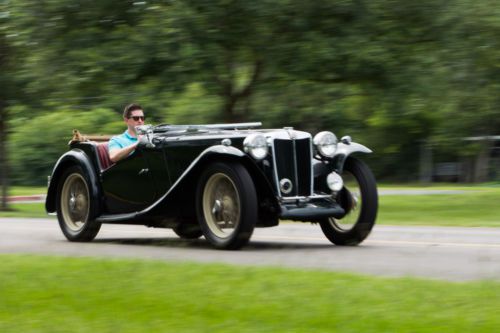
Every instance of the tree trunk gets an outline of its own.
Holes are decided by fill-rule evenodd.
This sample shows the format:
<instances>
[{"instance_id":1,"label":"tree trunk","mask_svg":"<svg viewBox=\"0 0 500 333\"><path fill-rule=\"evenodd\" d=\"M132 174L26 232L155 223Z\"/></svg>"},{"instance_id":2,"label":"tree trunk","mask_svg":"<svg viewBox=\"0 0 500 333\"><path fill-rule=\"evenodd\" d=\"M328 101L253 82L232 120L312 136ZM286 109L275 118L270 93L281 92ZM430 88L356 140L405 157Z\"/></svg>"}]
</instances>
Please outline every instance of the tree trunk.
<instances>
[{"instance_id":1,"label":"tree trunk","mask_svg":"<svg viewBox=\"0 0 500 333\"><path fill-rule=\"evenodd\" d=\"M425 140L420 143L420 183L424 184L428 184L432 182L433 170L433 161L432 146Z\"/></svg>"},{"instance_id":2,"label":"tree trunk","mask_svg":"<svg viewBox=\"0 0 500 333\"><path fill-rule=\"evenodd\" d=\"M461 171L461 175L459 181L463 183L472 183L473 181L473 166L474 162L472 157L463 157L461 160L462 169Z\"/></svg>"},{"instance_id":3,"label":"tree trunk","mask_svg":"<svg viewBox=\"0 0 500 333\"><path fill-rule=\"evenodd\" d=\"M7 135L6 128L7 116L6 111L2 102L0 100L0 177L1 195L2 201L1 199L0 210L8 210L8 203L7 201L9 180L8 175L8 161L6 143L7 145Z\"/></svg>"},{"instance_id":4,"label":"tree trunk","mask_svg":"<svg viewBox=\"0 0 500 333\"><path fill-rule=\"evenodd\" d=\"M477 183L488 181L489 166L490 162L491 154L492 141L486 140L482 142L482 148L476 158L474 168L474 182Z\"/></svg>"},{"instance_id":5,"label":"tree trunk","mask_svg":"<svg viewBox=\"0 0 500 333\"><path fill-rule=\"evenodd\" d=\"M223 116L225 122L233 122L246 121L249 114L249 100L262 70L262 61L259 59L255 60L252 76L246 86L239 91L235 87L236 85L233 78L236 76L233 72L228 75L229 79L223 80L216 77L216 81L221 85L221 92L220 96L224 99ZM247 102L241 115L237 114L235 109L237 104L245 101ZM227 65L228 71L234 70L231 65Z\"/></svg>"},{"instance_id":6,"label":"tree trunk","mask_svg":"<svg viewBox=\"0 0 500 333\"><path fill-rule=\"evenodd\" d=\"M224 105L223 114L224 122L230 122L228 123L236 122L235 107L237 101L237 97L234 96L231 91L228 94L224 96Z\"/></svg>"}]
</instances>

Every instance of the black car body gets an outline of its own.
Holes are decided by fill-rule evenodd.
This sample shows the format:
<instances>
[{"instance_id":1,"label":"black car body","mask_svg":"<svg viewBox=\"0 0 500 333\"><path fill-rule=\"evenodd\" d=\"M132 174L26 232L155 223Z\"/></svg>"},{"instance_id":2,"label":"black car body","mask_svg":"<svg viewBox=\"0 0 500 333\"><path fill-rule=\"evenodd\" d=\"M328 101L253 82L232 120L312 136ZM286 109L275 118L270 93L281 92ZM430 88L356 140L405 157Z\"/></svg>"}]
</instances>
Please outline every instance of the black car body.
<instances>
[{"instance_id":1,"label":"black car body","mask_svg":"<svg viewBox=\"0 0 500 333\"><path fill-rule=\"evenodd\" d=\"M142 136L140 145L131 155L115 164L110 164L107 154L107 144L84 139L73 140L68 151L57 162L50 178L46 203L46 212L57 213L62 232L70 241L89 241L95 237L102 223L141 224L153 227L171 227L182 238L197 238L202 235L217 248L236 249L246 244L250 238L254 228L276 226L281 219L319 223L328 240L340 245L357 244L367 237L375 222L377 210L377 192L374 177L366 165L350 155L355 152L370 153L369 149L344 136L339 143L332 132L320 132L313 138L311 134L291 128L275 129L260 129L260 123L211 125L171 125L143 126L137 129Z\"/></svg>"}]
</instances>

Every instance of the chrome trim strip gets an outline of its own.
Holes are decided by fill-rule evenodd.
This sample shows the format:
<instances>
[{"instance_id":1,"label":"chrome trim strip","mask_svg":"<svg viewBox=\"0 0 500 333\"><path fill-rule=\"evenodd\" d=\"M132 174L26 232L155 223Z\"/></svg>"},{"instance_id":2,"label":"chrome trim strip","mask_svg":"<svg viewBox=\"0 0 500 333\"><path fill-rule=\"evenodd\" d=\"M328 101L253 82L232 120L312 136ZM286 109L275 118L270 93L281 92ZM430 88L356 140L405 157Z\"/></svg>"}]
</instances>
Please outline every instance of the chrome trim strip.
<instances>
[{"instance_id":1,"label":"chrome trim strip","mask_svg":"<svg viewBox=\"0 0 500 333\"><path fill-rule=\"evenodd\" d=\"M271 138L272 146L273 168L273 172L275 180L276 188L278 197L281 198L282 196L281 190L280 190L278 174L277 165L276 156L275 137Z\"/></svg>"},{"instance_id":2,"label":"chrome trim strip","mask_svg":"<svg viewBox=\"0 0 500 333\"><path fill-rule=\"evenodd\" d=\"M310 194L313 195L314 193L314 175L313 162L314 158L313 153L313 140L311 135L310 138L310 167L311 172L310 187Z\"/></svg>"},{"instance_id":3,"label":"chrome trim strip","mask_svg":"<svg viewBox=\"0 0 500 333\"><path fill-rule=\"evenodd\" d=\"M292 136L291 136L293 151L294 171L295 192L297 196L299 193L299 184L298 171L297 154L297 150L295 138Z\"/></svg>"},{"instance_id":4,"label":"chrome trim strip","mask_svg":"<svg viewBox=\"0 0 500 333\"><path fill-rule=\"evenodd\" d=\"M249 129L258 128L262 126L262 122L248 122L244 123L231 123L215 124L199 125L200 128L219 129ZM196 127L192 125L191 125L189 126Z\"/></svg>"}]
</instances>

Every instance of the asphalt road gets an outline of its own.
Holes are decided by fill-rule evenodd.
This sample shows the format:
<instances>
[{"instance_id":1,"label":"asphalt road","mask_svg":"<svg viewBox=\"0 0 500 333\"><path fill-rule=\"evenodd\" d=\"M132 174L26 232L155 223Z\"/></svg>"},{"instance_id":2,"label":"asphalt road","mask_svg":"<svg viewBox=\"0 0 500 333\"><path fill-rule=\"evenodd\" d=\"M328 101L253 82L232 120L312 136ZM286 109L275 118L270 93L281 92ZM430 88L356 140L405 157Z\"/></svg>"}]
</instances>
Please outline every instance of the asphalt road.
<instances>
[{"instance_id":1,"label":"asphalt road","mask_svg":"<svg viewBox=\"0 0 500 333\"><path fill-rule=\"evenodd\" d=\"M376 226L369 238L358 247L337 247L328 242L317 225L286 223L274 228L256 229L249 245L239 251L227 251L215 250L202 238L195 241L180 240L170 229L151 229L141 226L104 225L96 239L90 243L70 243L64 238L55 219L34 219L0 218L0 253L20 253L123 258L134 258L175 261L215 262L242 265L293 267L389 276L411 276L456 281L487 279L500 280L500 228L413 227Z\"/></svg>"}]
</instances>

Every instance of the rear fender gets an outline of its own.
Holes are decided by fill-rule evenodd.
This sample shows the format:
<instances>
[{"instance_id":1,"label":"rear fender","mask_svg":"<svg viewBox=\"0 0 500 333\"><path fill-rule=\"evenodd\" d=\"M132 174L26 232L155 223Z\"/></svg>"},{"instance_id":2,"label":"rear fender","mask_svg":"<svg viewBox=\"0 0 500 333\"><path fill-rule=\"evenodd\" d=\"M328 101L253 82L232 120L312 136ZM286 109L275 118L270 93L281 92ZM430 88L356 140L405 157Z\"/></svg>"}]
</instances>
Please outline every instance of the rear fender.
<instances>
[{"instance_id":1,"label":"rear fender","mask_svg":"<svg viewBox=\"0 0 500 333\"><path fill-rule=\"evenodd\" d=\"M82 169L89 182L90 187L89 190L91 198L100 198L100 184L99 179L94 167L87 154L85 154L81 149L72 149L61 156L55 165L50 178L45 205L46 213L52 213L56 212L57 206L56 202L57 198L57 192L61 178L65 170L74 165L79 165ZM98 212L93 212L95 217ZM101 205L94 205L97 208Z\"/></svg>"}]
</instances>

